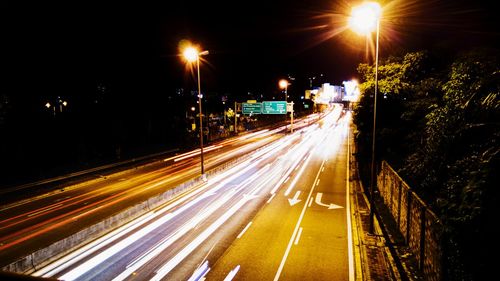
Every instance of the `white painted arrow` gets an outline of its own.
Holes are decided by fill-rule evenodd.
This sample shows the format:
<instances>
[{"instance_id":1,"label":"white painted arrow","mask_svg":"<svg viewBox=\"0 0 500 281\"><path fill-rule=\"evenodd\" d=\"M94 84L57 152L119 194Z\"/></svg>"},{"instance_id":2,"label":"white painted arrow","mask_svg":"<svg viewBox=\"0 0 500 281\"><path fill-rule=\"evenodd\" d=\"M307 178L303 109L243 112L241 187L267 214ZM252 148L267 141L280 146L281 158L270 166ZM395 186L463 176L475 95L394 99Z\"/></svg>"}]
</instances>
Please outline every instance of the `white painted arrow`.
<instances>
[{"instance_id":1,"label":"white painted arrow","mask_svg":"<svg viewBox=\"0 0 500 281\"><path fill-rule=\"evenodd\" d=\"M323 194L319 192L318 192L316 196L316 200L315 201L317 205L328 207L328 209L338 209L343 208L343 207L332 203L328 205L321 202L322 196Z\"/></svg>"},{"instance_id":2,"label":"white painted arrow","mask_svg":"<svg viewBox=\"0 0 500 281\"><path fill-rule=\"evenodd\" d=\"M296 204L302 200L298 199L299 195L300 195L300 191L298 191L294 194L296 195L291 199L289 198L288 200L291 206L295 205Z\"/></svg>"}]
</instances>

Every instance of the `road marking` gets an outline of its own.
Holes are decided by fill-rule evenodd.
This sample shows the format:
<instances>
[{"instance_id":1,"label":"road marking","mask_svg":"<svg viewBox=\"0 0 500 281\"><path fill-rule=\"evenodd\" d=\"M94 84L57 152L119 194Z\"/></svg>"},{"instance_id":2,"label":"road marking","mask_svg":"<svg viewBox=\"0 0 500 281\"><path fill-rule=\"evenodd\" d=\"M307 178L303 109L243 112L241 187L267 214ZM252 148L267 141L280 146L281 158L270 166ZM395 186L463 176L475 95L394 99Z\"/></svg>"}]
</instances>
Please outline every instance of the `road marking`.
<instances>
[{"instance_id":1,"label":"road marking","mask_svg":"<svg viewBox=\"0 0 500 281\"><path fill-rule=\"evenodd\" d=\"M278 280L284 267L287 258L291 249L291 247L295 239L299 229L299 227L304 216L306 211L307 205L304 204L304 206L302 210L296 225L293 233L291 237L279 267L273 280L276 281ZM307 201L311 198L315 186L313 184L308 195ZM320 174L321 167L323 167L325 161L323 160L317 174L314 182L317 180ZM305 167L307 163L305 163L303 167ZM310 159L311 157L307 158Z\"/></svg>"},{"instance_id":2,"label":"road marking","mask_svg":"<svg viewBox=\"0 0 500 281\"><path fill-rule=\"evenodd\" d=\"M294 243L296 245L298 245L301 235L303 228L304 227L300 227L300 228Z\"/></svg>"},{"instance_id":3,"label":"road marking","mask_svg":"<svg viewBox=\"0 0 500 281\"><path fill-rule=\"evenodd\" d=\"M285 184L290 178L290 176L288 176L284 182Z\"/></svg>"},{"instance_id":4,"label":"road marking","mask_svg":"<svg viewBox=\"0 0 500 281\"><path fill-rule=\"evenodd\" d=\"M319 186L320 181L319 177L316 184L316 186Z\"/></svg>"},{"instance_id":5,"label":"road marking","mask_svg":"<svg viewBox=\"0 0 500 281\"><path fill-rule=\"evenodd\" d=\"M224 281L231 281L235 276L239 270L240 269L240 265L237 265L234 269L233 268L225 278Z\"/></svg>"},{"instance_id":6,"label":"road marking","mask_svg":"<svg viewBox=\"0 0 500 281\"><path fill-rule=\"evenodd\" d=\"M267 200L267 204L269 204L273 198L274 198L276 194L274 193L272 193L271 197Z\"/></svg>"},{"instance_id":7,"label":"road marking","mask_svg":"<svg viewBox=\"0 0 500 281\"><path fill-rule=\"evenodd\" d=\"M303 200L298 199L299 195L300 195L300 191L298 191L294 194L296 195L291 199L290 198L288 199L290 206L292 206L300 202L301 201Z\"/></svg>"},{"instance_id":8,"label":"road marking","mask_svg":"<svg viewBox=\"0 0 500 281\"><path fill-rule=\"evenodd\" d=\"M350 167L349 163L350 155L350 143L349 126L346 126L348 143L347 148L347 160L346 167L347 165L346 174L346 214L347 218L348 250L348 259L349 277L349 281L354 281L355 279L354 259L353 254L353 248L352 227L351 222L350 199L350 190L349 179Z\"/></svg>"},{"instance_id":9,"label":"road marking","mask_svg":"<svg viewBox=\"0 0 500 281\"><path fill-rule=\"evenodd\" d=\"M312 199L314 198L310 198L309 202L308 207L312 207L311 206L314 200Z\"/></svg>"},{"instance_id":10,"label":"road marking","mask_svg":"<svg viewBox=\"0 0 500 281\"><path fill-rule=\"evenodd\" d=\"M324 166L321 170L321 172L324 172Z\"/></svg>"},{"instance_id":11,"label":"road marking","mask_svg":"<svg viewBox=\"0 0 500 281\"><path fill-rule=\"evenodd\" d=\"M245 233L252 223L253 222L249 222L246 226L237 237L237 239L241 238L243 235Z\"/></svg>"},{"instance_id":12,"label":"road marking","mask_svg":"<svg viewBox=\"0 0 500 281\"><path fill-rule=\"evenodd\" d=\"M325 204L321 202L322 196L323 194L320 192L318 192L316 196L316 201L315 199L316 204L317 204L321 206L328 207L328 209L339 209L344 207L331 203L329 204Z\"/></svg>"}]
</instances>

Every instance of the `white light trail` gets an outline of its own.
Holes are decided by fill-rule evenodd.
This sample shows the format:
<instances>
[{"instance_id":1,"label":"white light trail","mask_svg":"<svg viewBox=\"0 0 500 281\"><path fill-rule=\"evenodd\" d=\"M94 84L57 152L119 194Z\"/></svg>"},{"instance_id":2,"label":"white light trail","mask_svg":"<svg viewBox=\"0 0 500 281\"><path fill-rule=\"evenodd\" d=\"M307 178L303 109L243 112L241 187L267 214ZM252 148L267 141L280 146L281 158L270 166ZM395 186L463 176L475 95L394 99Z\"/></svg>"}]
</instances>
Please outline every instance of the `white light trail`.
<instances>
[{"instance_id":1,"label":"white light trail","mask_svg":"<svg viewBox=\"0 0 500 281\"><path fill-rule=\"evenodd\" d=\"M54 275L82 259L125 235L136 228L138 224L134 221L118 230L111 233L84 247L85 251L78 250L71 254L36 272L35 275L38 276L50 277ZM108 258L147 234L147 229L159 227L159 224L155 223L149 228L143 228L134 236L129 237L114 245L104 252L102 252L91 259L92 262L86 262L64 275L65 280L72 280L80 276ZM219 184L208 193L196 199L190 203L175 212L167 214L161 221L165 222L171 219L176 215L190 207L210 195L212 195L218 190L231 181L258 165L261 161L268 157L263 157L258 161L252 162L248 160L232 168L225 172L218 175L210 181L216 184L218 180L223 179ZM153 216L148 214L140 218L138 222L143 223L151 220L164 213L160 211L157 215ZM171 209L173 207L168 205L165 208Z\"/></svg>"},{"instance_id":2,"label":"white light trail","mask_svg":"<svg viewBox=\"0 0 500 281\"><path fill-rule=\"evenodd\" d=\"M198 236L157 271L155 276L150 280L155 281L162 280L165 276L181 262L195 249L202 243L226 221L232 216L247 202L257 194L273 177L268 177L265 181L257 186L250 194L254 196L245 196L234 205Z\"/></svg>"},{"instance_id":3,"label":"white light trail","mask_svg":"<svg viewBox=\"0 0 500 281\"><path fill-rule=\"evenodd\" d=\"M127 265L127 269L113 279L113 281L119 281L125 279L138 269L157 256L181 237L185 235L189 231L194 228L200 223L230 200L240 190L241 190L251 183L257 178L261 177L267 170L271 166L267 165L262 169L253 175L247 180L236 188L227 193L220 199L213 203L184 225L173 235L158 245L151 251L140 257L131 264ZM245 203L250 199L244 196Z\"/></svg>"}]
</instances>

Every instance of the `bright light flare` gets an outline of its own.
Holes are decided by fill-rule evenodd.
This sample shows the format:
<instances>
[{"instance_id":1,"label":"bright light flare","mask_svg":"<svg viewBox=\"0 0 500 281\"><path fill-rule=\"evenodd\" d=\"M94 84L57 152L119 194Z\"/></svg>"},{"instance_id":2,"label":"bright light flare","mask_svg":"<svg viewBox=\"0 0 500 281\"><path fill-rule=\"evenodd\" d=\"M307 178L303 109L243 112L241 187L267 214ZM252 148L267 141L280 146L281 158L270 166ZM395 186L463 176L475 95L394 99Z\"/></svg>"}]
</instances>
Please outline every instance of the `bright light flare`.
<instances>
[{"instance_id":1,"label":"bright light flare","mask_svg":"<svg viewBox=\"0 0 500 281\"><path fill-rule=\"evenodd\" d=\"M360 34L367 35L371 32L375 30L377 26L377 22L380 18L381 14L381 8L379 4L375 2L365 2L359 6L353 7L351 15L349 19L349 25L351 29Z\"/></svg>"},{"instance_id":2,"label":"bright light flare","mask_svg":"<svg viewBox=\"0 0 500 281\"><path fill-rule=\"evenodd\" d=\"M197 60L199 55L199 51L194 47L188 47L183 51L183 55L185 59L189 62L194 62Z\"/></svg>"}]
</instances>

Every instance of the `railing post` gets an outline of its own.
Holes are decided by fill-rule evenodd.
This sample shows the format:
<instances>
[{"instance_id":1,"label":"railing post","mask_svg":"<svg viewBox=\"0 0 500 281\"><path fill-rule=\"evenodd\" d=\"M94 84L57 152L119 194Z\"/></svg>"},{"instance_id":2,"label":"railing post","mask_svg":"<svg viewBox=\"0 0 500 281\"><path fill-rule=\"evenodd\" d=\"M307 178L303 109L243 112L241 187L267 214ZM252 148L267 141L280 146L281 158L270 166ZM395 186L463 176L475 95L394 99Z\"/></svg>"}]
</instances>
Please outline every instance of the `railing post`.
<instances>
[{"instance_id":1,"label":"railing post","mask_svg":"<svg viewBox=\"0 0 500 281\"><path fill-rule=\"evenodd\" d=\"M402 190L402 181L399 181L398 188L398 196L397 217L397 221L398 229L402 229L400 228L401 216L401 208Z\"/></svg>"},{"instance_id":2,"label":"railing post","mask_svg":"<svg viewBox=\"0 0 500 281\"><path fill-rule=\"evenodd\" d=\"M421 215L420 234L420 244L419 248L420 252L419 269L423 271L424 267L425 251L425 230L426 232L425 223L425 217L426 209L423 205L420 210L421 210Z\"/></svg>"},{"instance_id":3,"label":"railing post","mask_svg":"<svg viewBox=\"0 0 500 281\"><path fill-rule=\"evenodd\" d=\"M405 240L407 246L409 243L410 237L411 219L411 198L412 198L410 190L407 190L407 214L406 212L407 222L406 233Z\"/></svg>"}]
</instances>

